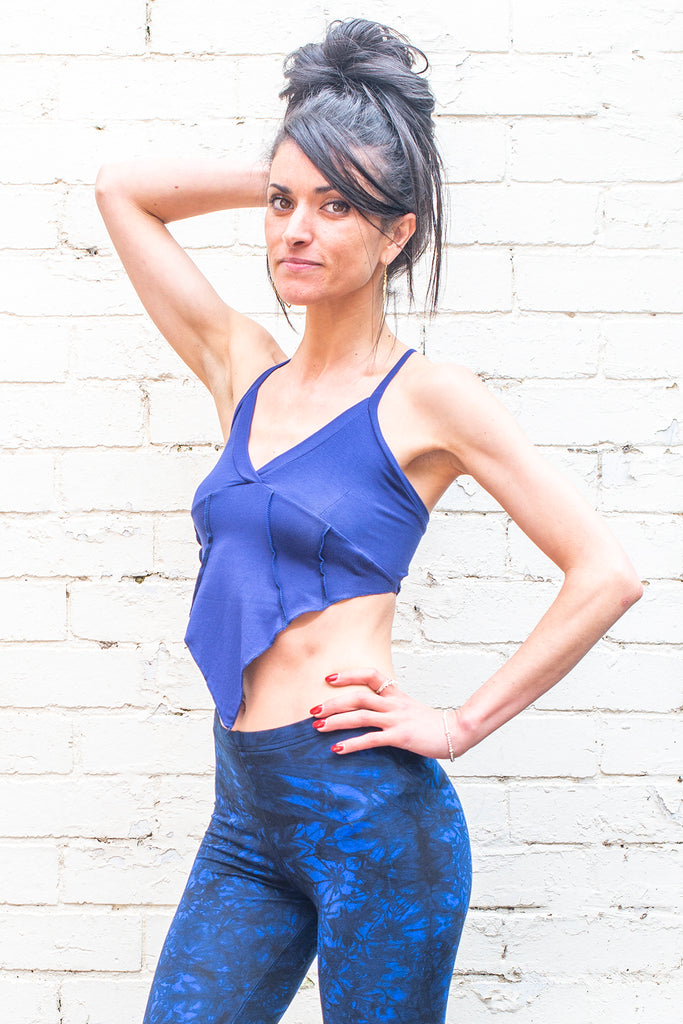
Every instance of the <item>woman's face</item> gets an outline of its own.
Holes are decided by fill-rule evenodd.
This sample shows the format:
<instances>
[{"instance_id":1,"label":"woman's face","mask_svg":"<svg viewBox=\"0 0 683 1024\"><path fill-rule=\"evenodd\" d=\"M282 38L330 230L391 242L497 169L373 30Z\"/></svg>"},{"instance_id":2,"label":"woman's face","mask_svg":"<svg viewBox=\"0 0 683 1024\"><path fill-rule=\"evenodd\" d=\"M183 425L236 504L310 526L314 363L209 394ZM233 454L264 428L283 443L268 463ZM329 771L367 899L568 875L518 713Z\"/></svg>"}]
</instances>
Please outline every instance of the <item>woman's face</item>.
<instances>
[{"instance_id":1,"label":"woman's face","mask_svg":"<svg viewBox=\"0 0 683 1024\"><path fill-rule=\"evenodd\" d=\"M326 180L295 143L286 139L278 148L272 161L265 224L265 236L272 277L278 292L284 301L293 305L310 305L366 293L370 301L381 280L385 263L399 251L376 226L358 213Z\"/></svg>"}]
</instances>

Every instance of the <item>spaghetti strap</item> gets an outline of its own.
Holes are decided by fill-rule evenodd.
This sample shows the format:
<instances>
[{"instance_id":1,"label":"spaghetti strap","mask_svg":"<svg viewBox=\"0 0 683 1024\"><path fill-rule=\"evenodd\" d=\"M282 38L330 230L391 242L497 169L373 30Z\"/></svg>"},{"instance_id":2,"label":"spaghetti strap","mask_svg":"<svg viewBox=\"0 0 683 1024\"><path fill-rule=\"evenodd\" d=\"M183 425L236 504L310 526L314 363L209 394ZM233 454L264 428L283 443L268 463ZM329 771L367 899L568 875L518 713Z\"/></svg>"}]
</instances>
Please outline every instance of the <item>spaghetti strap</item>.
<instances>
[{"instance_id":1,"label":"spaghetti strap","mask_svg":"<svg viewBox=\"0 0 683 1024\"><path fill-rule=\"evenodd\" d=\"M371 406L377 407L378 402L387 386L391 380L411 354L417 351L413 348L409 348L398 360L388 372L378 385L374 392L370 395L368 400Z\"/></svg>"}]
</instances>

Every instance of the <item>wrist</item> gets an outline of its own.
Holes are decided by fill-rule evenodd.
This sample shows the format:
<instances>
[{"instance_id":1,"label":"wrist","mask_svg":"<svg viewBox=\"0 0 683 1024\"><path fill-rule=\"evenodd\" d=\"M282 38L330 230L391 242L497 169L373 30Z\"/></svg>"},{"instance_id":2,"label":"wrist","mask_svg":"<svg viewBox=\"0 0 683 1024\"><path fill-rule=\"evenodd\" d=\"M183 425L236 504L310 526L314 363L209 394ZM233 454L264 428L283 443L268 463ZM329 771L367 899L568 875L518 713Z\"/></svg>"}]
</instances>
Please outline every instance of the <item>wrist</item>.
<instances>
[{"instance_id":1,"label":"wrist","mask_svg":"<svg viewBox=\"0 0 683 1024\"><path fill-rule=\"evenodd\" d=\"M442 726L444 737L444 743L446 750L444 756L452 761L462 755L476 743L461 708L450 707L442 711Z\"/></svg>"}]
</instances>

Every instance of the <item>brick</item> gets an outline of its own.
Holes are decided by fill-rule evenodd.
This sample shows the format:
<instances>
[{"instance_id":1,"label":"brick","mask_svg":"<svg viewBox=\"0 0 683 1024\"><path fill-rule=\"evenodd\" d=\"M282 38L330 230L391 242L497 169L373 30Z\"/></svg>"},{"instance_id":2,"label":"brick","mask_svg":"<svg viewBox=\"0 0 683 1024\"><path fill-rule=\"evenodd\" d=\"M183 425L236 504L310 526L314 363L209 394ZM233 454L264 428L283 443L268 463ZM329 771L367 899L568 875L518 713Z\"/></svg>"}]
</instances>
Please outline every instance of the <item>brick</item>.
<instances>
[{"instance_id":1,"label":"brick","mask_svg":"<svg viewBox=\"0 0 683 1024\"><path fill-rule=\"evenodd\" d=\"M0 512L36 512L54 508L56 504L54 477L54 454L47 452L20 451L0 453L0 478L7 483L0 490Z\"/></svg>"},{"instance_id":2,"label":"brick","mask_svg":"<svg viewBox=\"0 0 683 1024\"><path fill-rule=\"evenodd\" d=\"M421 10L405 0L396 3L379 0L378 11L365 15L385 23L407 35L411 42L423 49L428 55L442 51L452 53L454 49L481 50L507 50L509 45L508 12L505 0L484 0L478 5L459 5L452 8L447 19L443 18L443 12L438 6ZM352 0L345 0L340 13L335 7L335 17L357 16L359 10Z\"/></svg>"},{"instance_id":3,"label":"brick","mask_svg":"<svg viewBox=\"0 0 683 1024\"><path fill-rule=\"evenodd\" d=\"M451 206L449 240L452 244L497 243L520 244L591 244L596 233L598 189L585 186L511 183L506 185L484 184L470 184L450 187Z\"/></svg>"},{"instance_id":4,"label":"brick","mask_svg":"<svg viewBox=\"0 0 683 1024\"><path fill-rule=\"evenodd\" d=\"M448 257L448 268L440 303L441 309L451 312L477 312L506 311L512 309L512 264L509 252L493 249L450 249Z\"/></svg>"},{"instance_id":5,"label":"brick","mask_svg":"<svg viewBox=\"0 0 683 1024\"><path fill-rule=\"evenodd\" d=\"M115 708L122 705L139 703L146 665L141 651L114 646L102 647L98 644L76 644L72 641L58 644L41 643L0 645L0 677L3 681L0 697L3 707L40 708L54 706L68 708L99 707Z\"/></svg>"},{"instance_id":6,"label":"brick","mask_svg":"<svg viewBox=\"0 0 683 1024\"><path fill-rule=\"evenodd\" d=\"M610 516L607 522L631 558L639 575L648 579L677 579L683 574L683 517L663 515L636 516L623 514L619 516Z\"/></svg>"},{"instance_id":7,"label":"brick","mask_svg":"<svg viewBox=\"0 0 683 1024\"><path fill-rule=\"evenodd\" d=\"M616 50L683 50L683 17L676 0L652 0L645 7L636 0L604 0L598 8L587 0L571 0L570 4L557 1L545 6L541 18L536 0L513 0L512 8L513 40L516 49L537 52L595 52Z\"/></svg>"},{"instance_id":8,"label":"brick","mask_svg":"<svg viewBox=\"0 0 683 1024\"><path fill-rule=\"evenodd\" d=\"M4 53L66 54L91 53L143 53L145 46L145 9L137 0L123 0L114 8L103 9L100 16L93 18L90 4L85 0L69 0L68 17L64 16L63 8L57 8L44 0L28 0L25 4L7 10L4 25L3 42L0 47Z\"/></svg>"},{"instance_id":9,"label":"brick","mask_svg":"<svg viewBox=\"0 0 683 1024\"><path fill-rule=\"evenodd\" d=\"M421 587L418 603L424 635L427 640L440 642L491 643L523 640L547 609L556 594L556 587L550 584L536 583L461 579L452 583L444 583L437 595L431 593L429 588Z\"/></svg>"},{"instance_id":10,"label":"brick","mask_svg":"<svg viewBox=\"0 0 683 1024\"><path fill-rule=\"evenodd\" d=\"M208 826L214 806L214 782L209 776L160 776L155 781L155 804L158 808L158 819L152 840L158 843L188 838L198 839L203 836Z\"/></svg>"},{"instance_id":11,"label":"brick","mask_svg":"<svg viewBox=\"0 0 683 1024\"><path fill-rule=\"evenodd\" d=\"M11 444L35 447L62 445L66 446L111 444L136 445L142 440L142 396L138 388L129 386L110 387L105 384L86 388L69 386L9 384L2 387L0 406L0 429Z\"/></svg>"},{"instance_id":12,"label":"brick","mask_svg":"<svg viewBox=\"0 0 683 1024\"><path fill-rule=\"evenodd\" d=\"M107 313L137 313L140 308L139 301L117 261L73 250L67 254L46 254L0 253L0 311L21 315L34 315L39 314L68 316L72 313L89 315Z\"/></svg>"},{"instance_id":13,"label":"brick","mask_svg":"<svg viewBox=\"0 0 683 1024\"><path fill-rule=\"evenodd\" d=\"M58 898L59 853L57 846L38 845L23 841L21 844L0 844L0 903L20 905L25 904L57 904Z\"/></svg>"},{"instance_id":14,"label":"brick","mask_svg":"<svg viewBox=\"0 0 683 1024\"><path fill-rule=\"evenodd\" d=\"M64 860L62 897L68 904L119 904L176 905L180 898L196 853L196 843L186 843L182 848L152 845L147 841L144 845L115 843L89 845L87 848L70 846L64 851Z\"/></svg>"},{"instance_id":15,"label":"brick","mask_svg":"<svg viewBox=\"0 0 683 1024\"><path fill-rule=\"evenodd\" d=\"M34 57L25 60L15 56L11 58L0 58L0 111L4 123L13 125L24 122L36 122L55 115L57 95L56 84L57 70L61 62L51 58L38 59Z\"/></svg>"},{"instance_id":16,"label":"brick","mask_svg":"<svg viewBox=\"0 0 683 1024\"><path fill-rule=\"evenodd\" d=\"M39 576L45 573L45 552L50 551L50 569L53 574L80 576L100 575L143 575L152 571L152 521L141 515L134 517L119 515L70 515L62 517L47 515L29 518L9 517L0 522L0 575L32 574Z\"/></svg>"},{"instance_id":17,"label":"brick","mask_svg":"<svg viewBox=\"0 0 683 1024\"><path fill-rule=\"evenodd\" d=\"M505 575L506 549L506 517L501 514L470 514L439 512L432 516L426 533L419 545L411 566L411 579L415 582L429 585L446 578L466 576L495 577Z\"/></svg>"},{"instance_id":18,"label":"brick","mask_svg":"<svg viewBox=\"0 0 683 1024\"><path fill-rule=\"evenodd\" d=\"M56 246L58 242L57 221L57 190L44 188L40 190L14 187L0 189L0 249L48 249Z\"/></svg>"},{"instance_id":19,"label":"brick","mask_svg":"<svg viewBox=\"0 0 683 1024\"><path fill-rule=\"evenodd\" d=\"M604 452L601 457L600 504L603 511L662 512L676 512L680 510L680 496L683 483L683 453L671 449L642 446L638 449L625 446Z\"/></svg>"},{"instance_id":20,"label":"brick","mask_svg":"<svg viewBox=\"0 0 683 1024\"><path fill-rule=\"evenodd\" d=\"M56 913L4 912L4 926L0 931L0 960L10 968L74 971L91 970L114 971L139 969L141 953L141 924L139 915L108 910L106 913Z\"/></svg>"},{"instance_id":21,"label":"brick","mask_svg":"<svg viewBox=\"0 0 683 1024\"><path fill-rule=\"evenodd\" d=\"M152 909L145 912L144 921L143 967L146 971L154 971L167 933L173 917L172 912Z\"/></svg>"},{"instance_id":22,"label":"brick","mask_svg":"<svg viewBox=\"0 0 683 1024\"><path fill-rule=\"evenodd\" d=\"M133 121L142 120L183 121L221 117L236 111L237 83L232 60L222 58L188 58L152 56L144 61L134 56L108 60L86 57L68 62L59 75L58 116L68 121ZM96 90L91 87L93 82L97 83Z\"/></svg>"},{"instance_id":23,"label":"brick","mask_svg":"<svg viewBox=\"0 0 683 1024\"><path fill-rule=\"evenodd\" d=\"M442 112L459 115L595 115L599 109L598 83L594 62L588 58L569 56L524 56L513 54L468 55L456 62L435 63L432 84Z\"/></svg>"},{"instance_id":24,"label":"brick","mask_svg":"<svg viewBox=\"0 0 683 1024\"><path fill-rule=\"evenodd\" d=\"M69 720L55 714L20 711L7 711L0 714L0 773L40 774L45 773L64 774L70 772L73 765L72 742L72 726Z\"/></svg>"},{"instance_id":25,"label":"brick","mask_svg":"<svg viewBox=\"0 0 683 1024\"><path fill-rule=\"evenodd\" d=\"M100 978L91 978L86 975L66 976L62 983L60 991L63 1020L73 1024L119 1024L123 1021L142 1021L151 983L151 978L139 979L135 976L131 977L121 976L107 978L105 985Z\"/></svg>"},{"instance_id":26,"label":"brick","mask_svg":"<svg viewBox=\"0 0 683 1024\"><path fill-rule=\"evenodd\" d=\"M196 377L184 382L167 382L150 384L148 388L150 403L150 438L153 444L200 444L210 440L213 444L223 446L223 441L216 406L210 393Z\"/></svg>"},{"instance_id":27,"label":"brick","mask_svg":"<svg viewBox=\"0 0 683 1024\"><path fill-rule=\"evenodd\" d=\"M217 460L217 451L212 447L203 447L195 450L173 449L159 450L78 452L66 453L61 460L61 485L66 507L70 509L97 510L119 510L131 512L184 510L189 515L189 508L195 489Z\"/></svg>"},{"instance_id":28,"label":"brick","mask_svg":"<svg viewBox=\"0 0 683 1024\"><path fill-rule=\"evenodd\" d=\"M538 710L603 710L669 712L681 709L681 655L675 646L668 648L664 645L626 645L603 640L587 654L568 676L533 704Z\"/></svg>"},{"instance_id":29,"label":"brick","mask_svg":"<svg viewBox=\"0 0 683 1024\"><path fill-rule=\"evenodd\" d=\"M212 716L191 717L187 714L170 714L163 709L151 713L131 712L124 715L109 713L97 716L81 716L78 727L83 769L85 773L114 774L121 770L121 750L126 751L125 766L127 773L157 775L204 774L213 772Z\"/></svg>"},{"instance_id":30,"label":"brick","mask_svg":"<svg viewBox=\"0 0 683 1024\"><path fill-rule=\"evenodd\" d=\"M680 842L683 823L683 786L677 782L622 779L614 782L552 785L511 784L509 793L510 819L510 836L513 842L542 843L633 843Z\"/></svg>"},{"instance_id":31,"label":"brick","mask_svg":"<svg viewBox=\"0 0 683 1024\"><path fill-rule=\"evenodd\" d=\"M637 643L680 643L681 635L681 618L680 611L683 598L683 581L657 581L646 585L642 599L611 627L607 635L613 640Z\"/></svg>"},{"instance_id":32,"label":"brick","mask_svg":"<svg viewBox=\"0 0 683 1024\"><path fill-rule=\"evenodd\" d=\"M505 660L505 655L497 649L486 649L479 645L475 647L449 645L445 651L438 645L431 645L426 648L416 645L410 648L394 648L392 655L394 674L403 689L415 698L440 707L459 706L473 693L475 689L495 672Z\"/></svg>"},{"instance_id":33,"label":"brick","mask_svg":"<svg viewBox=\"0 0 683 1024\"><path fill-rule=\"evenodd\" d=\"M75 317L59 321L61 334L69 344L69 364L71 376L75 378L135 379L186 378L191 372L171 347L161 336L146 315L134 316L101 316L89 318Z\"/></svg>"},{"instance_id":34,"label":"brick","mask_svg":"<svg viewBox=\"0 0 683 1024\"><path fill-rule=\"evenodd\" d=\"M499 729L462 755L457 762L460 773L467 776L564 777L578 778L594 776L598 767L599 737L595 723L585 716L528 712Z\"/></svg>"},{"instance_id":35,"label":"brick","mask_svg":"<svg viewBox=\"0 0 683 1024\"><path fill-rule=\"evenodd\" d=\"M480 119L460 119L439 114L435 119L437 143L445 166L445 180L449 182L501 182L506 170L507 127L499 121Z\"/></svg>"},{"instance_id":36,"label":"brick","mask_svg":"<svg viewBox=\"0 0 683 1024\"><path fill-rule=\"evenodd\" d=\"M584 447L607 443L624 445L666 443L671 424L680 417L683 406L679 390L667 387L666 382L600 384L593 382L523 383L517 386L508 386L500 393L504 403L534 443L543 445L572 444ZM558 407L566 410L566 415L558 415Z\"/></svg>"},{"instance_id":37,"label":"brick","mask_svg":"<svg viewBox=\"0 0 683 1024\"><path fill-rule=\"evenodd\" d=\"M237 88L237 100L234 108L236 115L248 118L264 118L279 119L283 117L286 107L284 100L279 100L279 94L285 84L283 73L282 60L279 54L272 53L264 56L242 56L233 63Z\"/></svg>"},{"instance_id":38,"label":"brick","mask_svg":"<svg viewBox=\"0 0 683 1024\"><path fill-rule=\"evenodd\" d=\"M683 143L674 118L658 117L653 110L639 119L632 116L579 120L552 121L541 119L520 119L511 128L510 175L512 180L529 181L601 182L648 181L679 181Z\"/></svg>"},{"instance_id":39,"label":"brick","mask_svg":"<svg viewBox=\"0 0 683 1024\"><path fill-rule=\"evenodd\" d=\"M33 382L45 382L54 383L65 380L67 371L68 351L67 340L61 327L53 321L40 317L19 318L8 316L0 316L0 330L3 340L3 357L1 373L2 381Z\"/></svg>"},{"instance_id":40,"label":"brick","mask_svg":"<svg viewBox=\"0 0 683 1024\"><path fill-rule=\"evenodd\" d=\"M0 831L9 837L50 837L137 838L151 834L155 824L153 801L149 793L149 785L142 782L133 786L126 780L119 779L114 787L108 778L4 778L0 779Z\"/></svg>"},{"instance_id":41,"label":"brick","mask_svg":"<svg viewBox=\"0 0 683 1024\"><path fill-rule=\"evenodd\" d=\"M602 227L597 240L599 244L609 247L636 249L672 248L679 249L683 246L683 186L679 183L613 186L603 196Z\"/></svg>"},{"instance_id":42,"label":"brick","mask_svg":"<svg viewBox=\"0 0 683 1024\"><path fill-rule=\"evenodd\" d=\"M638 716L631 715L609 715L603 719L601 730L602 752L600 756L600 768L603 775L674 775L680 772L683 765L683 750L681 742L681 721L679 715L655 716Z\"/></svg>"},{"instance_id":43,"label":"brick","mask_svg":"<svg viewBox=\"0 0 683 1024\"><path fill-rule=\"evenodd\" d=\"M443 762L444 770L448 773L459 797L465 816L471 843L476 847L504 842L508 837L507 804L505 792L499 783L492 784L480 781L464 781L459 778L459 766L457 762Z\"/></svg>"},{"instance_id":44,"label":"brick","mask_svg":"<svg viewBox=\"0 0 683 1024\"><path fill-rule=\"evenodd\" d=\"M187 579L195 577L199 569L200 562L199 558L200 548L196 538L191 517L185 513L161 514L155 517L154 531L155 543L154 570L166 577Z\"/></svg>"},{"instance_id":45,"label":"brick","mask_svg":"<svg viewBox=\"0 0 683 1024\"><path fill-rule=\"evenodd\" d=\"M683 375L683 348L680 344L679 331L679 316L615 316L602 319L601 332L605 342L603 360L605 377L615 379L673 378Z\"/></svg>"},{"instance_id":46,"label":"brick","mask_svg":"<svg viewBox=\"0 0 683 1024\"><path fill-rule=\"evenodd\" d=\"M71 631L76 638L108 642L131 641L157 641L169 636L183 637L186 628L190 607L192 587L189 583L182 585L152 577L141 577L140 583L128 580L113 584L75 581L69 585Z\"/></svg>"},{"instance_id":47,"label":"brick","mask_svg":"<svg viewBox=\"0 0 683 1024\"><path fill-rule=\"evenodd\" d=\"M683 274L683 257L659 252L635 253L613 252L604 254L551 252L541 254L520 251L515 256L515 286L521 309L558 311L651 312L683 312L683 303L678 282Z\"/></svg>"},{"instance_id":48,"label":"brick","mask_svg":"<svg viewBox=\"0 0 683 1024\"><path fill-rule=\"evenodd\" d=\"M158 703L159 698L171 708L207 711L212 712L214 708L213 701L205 681L184 643L165 642L159 646L159 651L155 663L156 675L150 682L149 700Z\"/></svg>"},{"instance_id":49,"label":"brick","mask_svg":"<svg viewBox=\"0 0 683 1024\"><path fill-rule=\"evenodd\" d=\"M66 637L66 596L64 582L36 582L16 579L0 581L0 621L2 621L2 640L60 640Z\"/></svg>"},{"instance_id":50,"label":"brick","mask_svg":"<svg viewBox=\"0 0 683 1024\"><path fill-rule=\"evenodd\" d=\"M0 976L0 1003L9 1020L14 1024L61 1024L59 1007L58 978L38 978L19 974L13 976L4 972Z\"/></svg>"},{"instance_id":51,"label":"brick","mask_svg":"<svg viewBox=\"0 0 683 1024\"><path fill-rule=\"evenodd\" d=\"M516 314L511 315L441 316L428 327L425 349L427 357L439 362L457 362L486 378L551 378L555 379L593 377L597 374L604 322L589 316L568 317L562 314Z\"/></svg>"}]
</instances>

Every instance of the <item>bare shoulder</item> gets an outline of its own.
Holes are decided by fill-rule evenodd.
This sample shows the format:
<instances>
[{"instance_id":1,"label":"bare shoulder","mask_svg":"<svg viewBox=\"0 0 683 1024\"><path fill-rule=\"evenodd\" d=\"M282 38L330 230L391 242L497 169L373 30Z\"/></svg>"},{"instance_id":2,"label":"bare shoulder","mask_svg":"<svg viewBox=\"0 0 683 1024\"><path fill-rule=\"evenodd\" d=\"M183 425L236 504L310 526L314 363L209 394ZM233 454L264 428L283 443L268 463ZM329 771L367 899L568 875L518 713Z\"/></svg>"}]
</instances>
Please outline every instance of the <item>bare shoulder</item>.
<instances>
[{"instance_id":1,"label":"bare shoulder","mask_svg":"<svg viewBox=\"0 0 683 1024\"><path fill-rule=\"evenodd\" d=\"M435 362L420 354L414 363L412 375L406 377L407 396L414 410L429 423L431 429L439 439L442 447L451 450L456 447L458 438L465 438L474 431L480 432L483 423L503 408L479 377L462 364Z\"/></svg>"}]
</instances>

